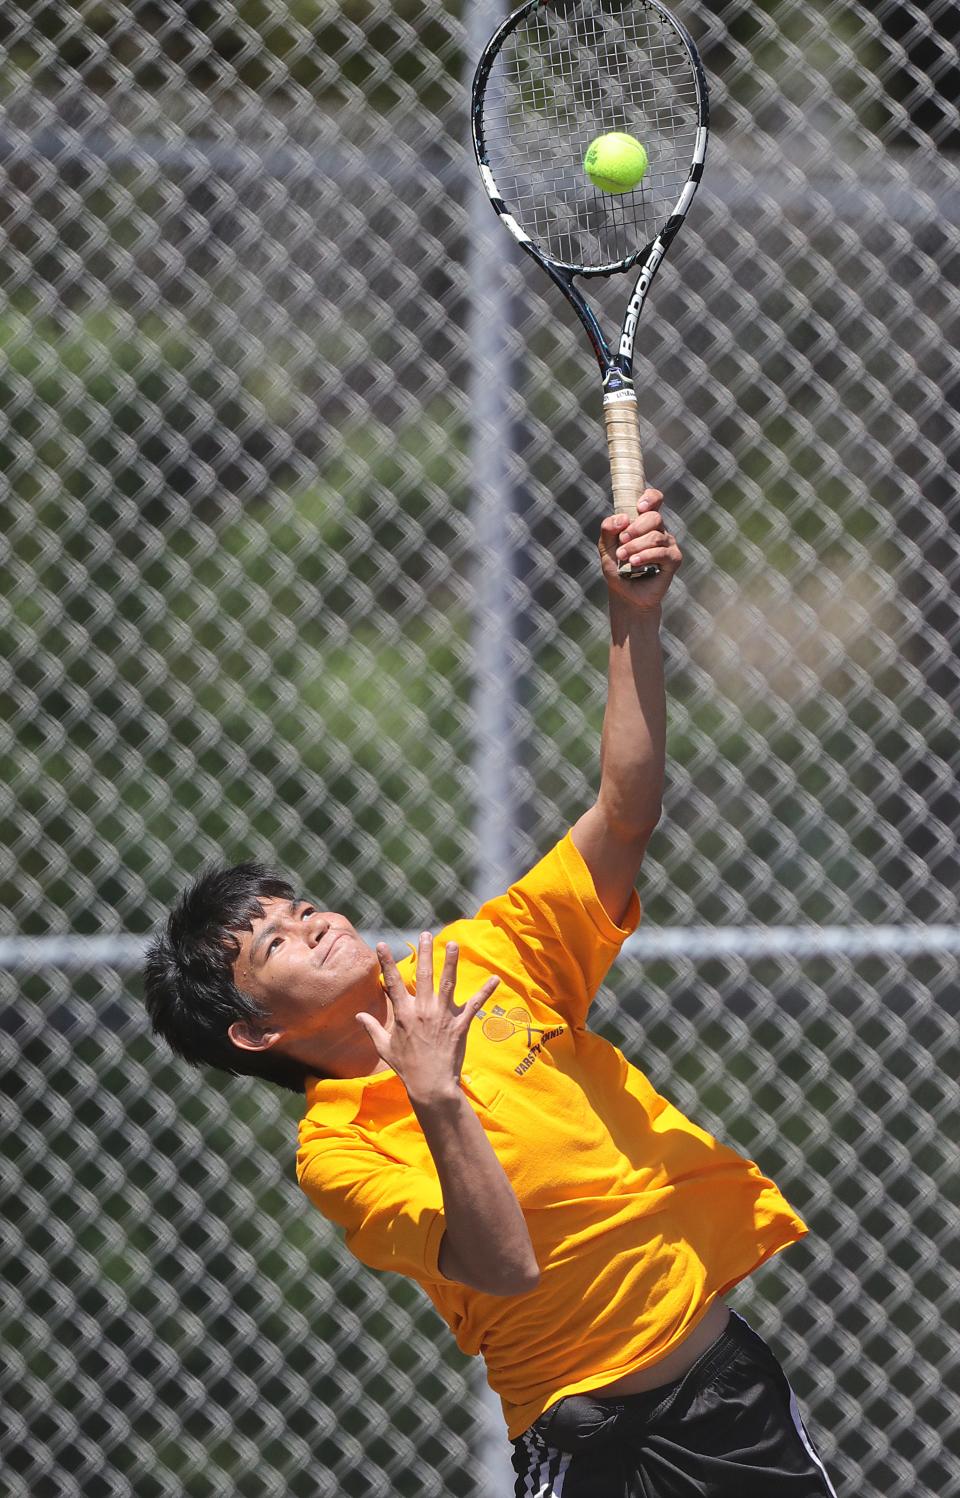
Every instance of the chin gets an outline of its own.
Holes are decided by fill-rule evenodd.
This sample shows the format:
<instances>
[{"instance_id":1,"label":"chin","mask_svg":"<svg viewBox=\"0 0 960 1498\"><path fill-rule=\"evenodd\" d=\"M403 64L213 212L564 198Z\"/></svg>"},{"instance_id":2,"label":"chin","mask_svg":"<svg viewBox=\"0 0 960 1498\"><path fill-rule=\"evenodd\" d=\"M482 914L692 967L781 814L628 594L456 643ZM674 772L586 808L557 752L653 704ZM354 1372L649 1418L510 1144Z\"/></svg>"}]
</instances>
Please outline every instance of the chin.
<instances>
[{"instance_id":1,"label":"chin","mask_svg":"<svg viewBox=\"0 0 960 1498\"><path fill-rule=\"evenodd\" d=\"M379 963L375 952L353 932L345 932L343 937L338 940L324 966L327 970L353 971L359 979L368 977L372 974L379 974Z\"/></svg>"}]
</instances>

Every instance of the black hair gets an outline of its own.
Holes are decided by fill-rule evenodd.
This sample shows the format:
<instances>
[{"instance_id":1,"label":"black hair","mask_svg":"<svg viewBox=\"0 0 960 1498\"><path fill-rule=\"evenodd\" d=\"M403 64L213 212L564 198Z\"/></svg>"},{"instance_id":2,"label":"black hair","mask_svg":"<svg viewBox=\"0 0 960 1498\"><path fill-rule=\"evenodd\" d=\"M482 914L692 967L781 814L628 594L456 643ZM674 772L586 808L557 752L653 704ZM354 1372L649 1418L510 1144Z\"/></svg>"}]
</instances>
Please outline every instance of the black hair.
<instances>
[{"instance_id":1,"label":"black hair","mask_svg":"<svg viewBox=\"0 0 960 1498\"><path fill-rule=\"evenodd\" d=\"M233 1022L269 1020L269 1012L234 983L233 965L241 949L237 933L252 930L252 921L265 915L261 900L266 898L295 899L294 888L283 877L256 861L232 866L215 866L205 869L182 895L147 950L143 994L154 1032L164 1038L176 1054L195 1066L210 1065L232 1074L255 1076L302 1094L307 1076L315 1074L298 1061L269 1050L249 1051L234 1045L227 1032Z\"/></svg>"}]
</instances>

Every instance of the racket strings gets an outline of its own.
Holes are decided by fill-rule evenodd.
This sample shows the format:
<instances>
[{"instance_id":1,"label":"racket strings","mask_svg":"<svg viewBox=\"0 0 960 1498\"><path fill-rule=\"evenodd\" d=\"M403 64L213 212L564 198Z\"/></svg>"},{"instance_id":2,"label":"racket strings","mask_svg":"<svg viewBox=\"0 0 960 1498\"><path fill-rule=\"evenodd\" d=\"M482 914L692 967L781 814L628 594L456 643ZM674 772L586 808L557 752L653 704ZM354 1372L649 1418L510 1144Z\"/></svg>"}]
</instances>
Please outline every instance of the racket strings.
<instances>
[{"instance_id":1,"label":"racket strings","mask_svg":"<svg viewBox=\"0 0 960 1498\"><path fill-rule=\"evenodd\" d=\"M591 268L614 264L639 252L668 220L689 173L699 122L699 94L688 52L673 27L659 13L634 0L612 10L608 0L582 0L564 12L540 7L507 37L492 67L483 102L483 128L490 165L500 191L517 221L556 260ZM584 154L594 137L614 131L629 133L645 146L649 159L647 174L631 192L606 194L593 186L583 168Z\"/></svg>"}]
</instances>

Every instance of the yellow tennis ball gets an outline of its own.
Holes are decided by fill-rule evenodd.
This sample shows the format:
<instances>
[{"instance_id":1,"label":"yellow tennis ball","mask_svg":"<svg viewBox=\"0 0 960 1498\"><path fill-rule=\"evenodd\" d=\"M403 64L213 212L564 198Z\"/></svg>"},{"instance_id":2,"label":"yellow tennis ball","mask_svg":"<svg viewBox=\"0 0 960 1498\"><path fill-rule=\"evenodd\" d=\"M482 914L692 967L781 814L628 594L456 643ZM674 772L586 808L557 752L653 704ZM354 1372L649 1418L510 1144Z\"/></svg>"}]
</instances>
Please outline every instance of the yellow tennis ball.
<instances>
[{"instance_id":1,"label":"yellow tennis ball","mask_svg":"<svg viewBox=\"0 0 960 1498\"><path fill-rule=\"evenodd\" d=\"M642 179L648 168L648 158L646 148L630 134L619 132L611 132L595 138L588 148L584 160L584 169L591 182L602 191L610 193L625 193L631 191Z\"/></svg>"}]
</instances>

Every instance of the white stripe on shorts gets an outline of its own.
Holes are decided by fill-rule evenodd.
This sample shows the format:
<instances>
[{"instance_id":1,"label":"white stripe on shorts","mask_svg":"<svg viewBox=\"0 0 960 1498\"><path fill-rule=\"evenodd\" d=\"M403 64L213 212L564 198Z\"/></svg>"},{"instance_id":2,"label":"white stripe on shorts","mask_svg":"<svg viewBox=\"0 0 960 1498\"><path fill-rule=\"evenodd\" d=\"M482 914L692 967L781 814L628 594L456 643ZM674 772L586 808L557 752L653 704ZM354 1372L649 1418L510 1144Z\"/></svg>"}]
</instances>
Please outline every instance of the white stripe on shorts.
<instances>
[{"instance_id":1,"label":"white stripe on shorts","mask_svg":"<svg viewBox=\"0 0 960 1498\"><path fill-rule=\"evenodd\" d=\"M526 1468L522 1475L518 1475L517 1483L515 1489L515 1498L530 1498L532 1491L532 1480L533 1467L532 1458L534 1446L532 1435L528 1432L522 1436L523 1451L526 1459ZM523 1485L521 1491L521 1480Z\"/></svg>"},{"instance_id":2,"label":"white stripe on shorts","mask_svg":"<svg viewBox=\"0 0 960 1498\"><path fill-rule=\"evenodd\" d=\"M565 1477L573 1456L550 1446L545 1446L528 1432L521 1438L527 1465L522 1477L518 1477L515 1492L518 1498L562 1498Z\"/></svg>"},{"instance_id":3,"label":"white stripe on shorts","mask_svg":"<svg viewBox=\"0 0 960 1498\"><path fill-rule=\"evenodd\" d=\"M572 1460L572 1453L563 1453L554 1478L554 1483L552 1488L545 1498L561 1498L565 1480L565 1476Z\"/></svg>"},{"instance_id":4,"label":"white stripe on shorts","mask_svg":"<svg viewBox=\"0 0 960 1498\"><path fill-rule=\"evenodd\" d=\"M572 1454L560 1452L557 1448L548 1447L546 1457L540 1468L539 1476L541 1480L540 1486L535 1489L533 1498L561 1498L566 1473L572 1459Z\"/></svg>"},{"instance_id":5,"label":"white stripe on shorts","mask_svg":"<svg viewBox=\"0 0 960 1498\"><path fill-rule=\"evenodd\" d=\"M794 1425L806 1451L822 1474L830 1498L839 1498L821 1460L812 1446L801 1416L797 1400L793 1390L784 1374L790 1398L790 1412ZM731 1308L731 1315L753 1331L744 1317Z\"/></svg>"},{"instance_id":6,"label":"white stripe on shorts","mask_svg":"<svg viewBox=\"0 0 960 1498\"><path fill-rule=\"evenodd\" d=\"M788 1384L790 1395L790 1412L795 1426L803 1444L809 1456L819 1469L826 1485L830 1498L838 1498L824 1466L811 1443L803 1422L795 1394Z\"/></svg>"}]
</instances>

